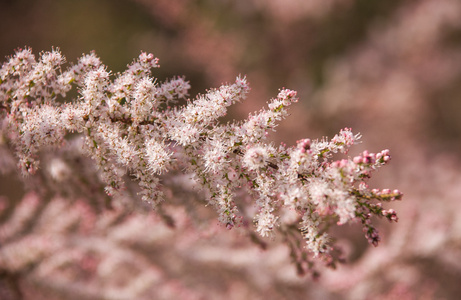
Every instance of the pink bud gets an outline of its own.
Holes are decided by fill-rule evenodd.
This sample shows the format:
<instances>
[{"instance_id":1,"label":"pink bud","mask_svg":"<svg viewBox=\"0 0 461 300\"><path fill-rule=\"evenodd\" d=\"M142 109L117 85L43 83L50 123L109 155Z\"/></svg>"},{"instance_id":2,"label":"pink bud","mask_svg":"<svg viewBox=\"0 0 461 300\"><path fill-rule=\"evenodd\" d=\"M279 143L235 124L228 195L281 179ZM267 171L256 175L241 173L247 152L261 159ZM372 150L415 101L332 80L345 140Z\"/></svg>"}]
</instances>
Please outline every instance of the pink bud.
<instances>
[{"instance_id":1,"label":"pink bud","mask_svg":"<svg viewBox=\"0 0 461 300\"><path fill-rule=\"evenodd\" d=\"M357 156L353 158L353 162L357 164L359 164L363 162L363 160L361 156Z\"/></svg>"}]
</instances>

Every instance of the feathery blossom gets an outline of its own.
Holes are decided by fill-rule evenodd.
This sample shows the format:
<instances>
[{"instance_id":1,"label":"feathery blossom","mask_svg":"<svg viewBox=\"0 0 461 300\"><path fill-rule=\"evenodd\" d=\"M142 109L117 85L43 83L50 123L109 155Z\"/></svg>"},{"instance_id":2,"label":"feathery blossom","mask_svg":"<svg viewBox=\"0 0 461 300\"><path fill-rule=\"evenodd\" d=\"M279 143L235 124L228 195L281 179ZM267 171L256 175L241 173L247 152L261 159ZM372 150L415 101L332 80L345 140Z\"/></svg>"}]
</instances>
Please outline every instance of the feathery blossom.
<instances>
[{"instance_id":1,"label":"feathery blossom","mask_svg":"<svg viewBox=\"0 0 461 300\"><path fill-rule=\"evenodd\" d=\"M22 174L35 173L39 167L40 152L56 150L66 144L66 134L78 132L83 138L83 151L95 162L107 193L115 197L123 194L129 179L137 181L140 197L154 207L160 206L164 196L163 179L184 172L202 190L206 201L215 209L219 220L228 228L248 224L244 219L254 217L255 230L264 237L280 232L288 237L294 235L305 240L307 250L315 256L331 262L333 245L328 233L330 225L341 225L351 222L361 222L366 237L372 245L377 245L380 239L377 229L371 223L371 216L386 217L390 222L399 220L394 209L384 209L382 203L402 199L400 191L369 189L366 183L372 172L391 161L388 149L378 153L365 152L352 158L333 159L335 153L347 154L350 148L358 142L361 136L346 128L329 140L325 138L319 140L303 139L291 147L282 146L277 147L265 141L268 133L274 130L278 122L288 116L287 108L298 101L296 92L284 88L268 104L267 108L250 115L246 120L221 124L219 118L225 116L229 106L245 99L250 89L245 77L237 77L234 83L212 89L183 105L168 106L176 100L187 97L190 86L184 78L178 77L159 83L152 75L152 68L158 68L158 59L151 54L143 53L128 66L127 70L111 79L111 74L95 54L85 55L74 65L61 72L61 67L65 59L58 50L43 53L37 62L30 49L20 50L0 68L0 117L8 136L7 147L14 147ZM63 182L77 175L70 171L70 164L57 157L46 167L53 182ZM78 99L61 103L56 101L56 94L64 96L75 84L80 94ZM241 203L239 196L246 192L254 200L250 203ZM283 217L289 209L291 217Z\"/></svg>"}]
</instances>

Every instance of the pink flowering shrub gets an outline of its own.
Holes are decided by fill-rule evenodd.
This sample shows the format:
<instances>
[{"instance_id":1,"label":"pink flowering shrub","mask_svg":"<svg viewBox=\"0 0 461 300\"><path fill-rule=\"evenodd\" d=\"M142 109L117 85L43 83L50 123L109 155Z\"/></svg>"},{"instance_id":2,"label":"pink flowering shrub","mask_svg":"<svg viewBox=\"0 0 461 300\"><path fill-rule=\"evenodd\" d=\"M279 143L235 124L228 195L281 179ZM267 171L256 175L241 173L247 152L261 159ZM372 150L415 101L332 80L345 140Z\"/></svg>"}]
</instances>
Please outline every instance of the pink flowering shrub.
<instances>
[{"instance_id":1,"label":"pink flowering shrub","mask_svg":"<svg viewBox=\"0 0 461 300\"><path fill-rule=\"evenodd\" d=\"M95 54L85 55L76 64L64 69L65 59L58 50L44 52L37 61L29 48L16 52L0 69L0 85L1 151L14 160L26 180L39 176L39 184L35 185L36 191L86 197L97 207L120 206L135 207L138 196L161 214L164 200L186 186L192 186L207 205L213 207L221 224L230 229L236 227L253 228L262 237L274 237L277 232L283 235L300 274L311 270L318 260L332 267L341 257L329 233L333 225L361 222L366 238L375 247L381 238L371 221L372 216L384 217L391 221L397 221L396 211L383 208L383 203L401 199L402 195L398 190L368 188L367 181L374 171L390 161L389 150L374 153L364 152L354 157L346 156L350 149L361 137L346 127L331 139L299 140L295 146L275 145L267 141L268 133L275 130L277 123L288 116L287 108L298 100L295 90L283 89L268 103L268 107L250 115L244 121L220 122L229 106L246 98L250 89L245 77L237 77L234 83L211 89L194 100L187 99L189 83L179 76L161 83L152 76L152 69L159 67L157 58L143 52L122 74L111 74ZM0 161L4 174L11 166L11 161L5 158ZM66 97L74 87L79 94L75 100Z\"/></svg>"}]
</instances>

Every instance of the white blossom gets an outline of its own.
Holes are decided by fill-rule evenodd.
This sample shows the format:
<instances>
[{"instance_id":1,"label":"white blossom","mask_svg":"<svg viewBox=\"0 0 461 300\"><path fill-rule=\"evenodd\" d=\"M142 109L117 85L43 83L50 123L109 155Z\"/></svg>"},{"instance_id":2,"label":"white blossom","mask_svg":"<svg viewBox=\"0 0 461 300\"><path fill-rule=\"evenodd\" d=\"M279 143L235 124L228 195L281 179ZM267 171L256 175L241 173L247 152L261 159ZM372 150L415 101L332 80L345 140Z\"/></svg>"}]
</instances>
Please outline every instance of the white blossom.
<instances>
[{"instance_id":1,"label":"white blossom","mask_svg":"<svg viewBox=\"0 0 461 300\"><path fill-rule=\"evenodd\" d=\"M333 153L345 154L361 138L346 127L330 140L323 138L319 140L303 139L291 147L281 146L277 148L265 141L268 133L274 130L280 120L288 116L287 108L297 101L296 92L285 88L268 103L268 108L252 114L245 120L221 124L220 118L226 115L229 106L246 98L250 89L245 77L237 77L234 83L212 89L183 105L169 105L188 95L189 84L183 77L176 77L161 83L152 74L152 68L158 68L158 60L151 54L143 53L129 65L126 71L111 78L111 74L94 53L82 57L77 64L60 71L65 59L58 50L43 53L37 62L30 49L20 50L0 68L0 108L1 134L8 136L8 142L0 147L13 147L23 174L32 174L39 170L40 154L45 151L51 152L65 145L68 133L79 133L83 139L81 153L87 154L98 168L100 180L104 182L106 192L113 197L121 196L127 187L126 181L130 178L138 184L139 196L155 208L164 198L163 181L177 182L167 176L193 178L195 186L201 189L207 203L214 207L220 221L228 228L241 225L246 212L253 211L255 229L262 237L273 236L277 230L288 236L288 231L294 229L306 242L306 248L316 256L328 256L331 248L327 229L333 224L339 225L358 221L362 223L367 239L375 246L379 240L377 230L371 225L370 216L375 215L397 222L395 210L383 210L381 202L401 199L402 195L399 191L369 189L366 182L374 170L390 161L389 151L385 150L376 154L364 151L361 155L334 160ZM46 167L52 180L59 183L70 180L77 183L81 178L61 156L51 159ZM80 96L76 101L62 104L54 100L57 94L64 95L76 85ZM247 203L239 199L246 192L253 200Z\"/></svg>"}]
</instances>

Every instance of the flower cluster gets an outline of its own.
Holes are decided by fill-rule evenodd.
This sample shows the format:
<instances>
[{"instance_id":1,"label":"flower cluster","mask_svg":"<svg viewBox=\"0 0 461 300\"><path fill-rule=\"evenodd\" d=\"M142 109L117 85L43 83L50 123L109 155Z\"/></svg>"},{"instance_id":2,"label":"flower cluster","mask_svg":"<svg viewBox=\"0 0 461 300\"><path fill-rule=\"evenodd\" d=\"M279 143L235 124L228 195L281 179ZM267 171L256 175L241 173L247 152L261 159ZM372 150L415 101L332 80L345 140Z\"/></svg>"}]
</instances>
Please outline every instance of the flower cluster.
<instances>
[{"instance_id":1,"label":"flower cluster","mask_svg":"<svg viewBox=\"0 0 461 300\"><path fill-rule=\"evenodd\" d=\"M332 247L328 229L332 224L342 225L351 222L361 222L369 242L376 246L380 237L369 219L374 215L397 221L396 211L383 209L382 202L401 199L402 195L399 191L369 189L366 183L372 171L389 162L390 158L388 149L375 154L366 151L353 158L333 159L335 153L345 154L361 138L346 127L330 140L300 140L294 147L276 146L266 140L269 131L273 131L279 121L288 116L287 108L298 100L295 90L283 89L269 103L267 108L251 115L245 120L223 124L219 119L226 114L227 107L246 98L249 88L245 77L238 77L234 83L210 90L193 100L187 99L186 105L169 107L169 103L188 96L189 83L180 77L159 83L152 76L152 69L158 67L158 60L151 54L142 53L122 74L111 74L94 53L84 56L75 64L62 72L61 67L65 60L58 50L43 53L38 62L30 49L18 50L0 69L0 117L2 122L1 133L6 142L2 147L13 147L22 174L33 174L38 170L40 154L69 144L68 134L75 132L82 135L84 152L96 163L107 193L114 196L123 193L128 177L138 183L142 199L155 207L161 204L164 194L161 178L181 172L190 175L203 192L207 202L217 210L219 220L229 228L243 224L245 214L235 197L244 190L254 201L245 205L257 207L253 216L257 231L262 237L271 236L278 230L286 234L293 227L306 242L306 248L316 256L331 258ZM64 173L68 178L72 174L64 161L58 159L47 168L55 179ZM66 95L76 85L80 96L74 101L66 101ZM289 213L295 217L286 218Z\"/></svg>"}]
</instances>

